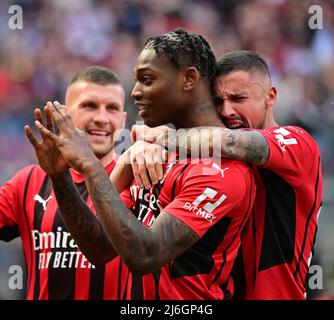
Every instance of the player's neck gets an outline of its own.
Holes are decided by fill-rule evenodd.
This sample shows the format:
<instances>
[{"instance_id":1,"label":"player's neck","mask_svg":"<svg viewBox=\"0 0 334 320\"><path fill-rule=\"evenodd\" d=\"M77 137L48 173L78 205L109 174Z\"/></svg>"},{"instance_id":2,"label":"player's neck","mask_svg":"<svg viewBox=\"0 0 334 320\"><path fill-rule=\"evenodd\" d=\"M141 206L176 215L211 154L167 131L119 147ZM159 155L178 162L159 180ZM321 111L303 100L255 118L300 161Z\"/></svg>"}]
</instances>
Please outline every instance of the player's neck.
<instances>
[{"instance_id":1,"label":"player's neck","mask_svg":"<svg viewBox=\"0 0 334 320\"><path fill-rule=\"evenodd\" d=\"M204 126L215 126L219 127L223 126L223 125L216 111L212 97L209 91L208 90L204 91L199 91L199 94L193 96L189 103L188 107L184 109L183 113L178 115L174 122L174 125L177 129L182 128L186 128Z\"/></svg>"},{"instance_id":2,"label":"player's neck","mask_svg":"<svg viewBox=\"0 0 334 320\"><path fill-rule=\"evenodd\" d=\"M113 148L113 150L108 153L108 154L101 158L99 158L99 159L101 163L104 167L108 166L112 161L113 160L115 155L114 150Z\"/></svg>"},{"instance_id":3,"label":"player's neck","mask_svg":"<svg viewBox=\"0 0 334 320\"><path fill-rule=\"evenodd\" d=\"M263 126L263 129L268 129L274 127L279 126L279 125L274 118L273 114L269 114L267 117Z\"/></svg>"}]
</instances>

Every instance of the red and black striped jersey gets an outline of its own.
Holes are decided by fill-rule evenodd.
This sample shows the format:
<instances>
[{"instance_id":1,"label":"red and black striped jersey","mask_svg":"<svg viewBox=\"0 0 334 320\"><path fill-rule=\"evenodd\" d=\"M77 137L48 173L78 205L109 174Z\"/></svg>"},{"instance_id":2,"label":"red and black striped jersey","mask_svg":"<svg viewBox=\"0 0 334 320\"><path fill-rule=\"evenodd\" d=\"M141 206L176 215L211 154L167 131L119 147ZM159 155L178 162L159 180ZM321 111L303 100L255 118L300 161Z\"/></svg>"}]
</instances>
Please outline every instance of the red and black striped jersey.
<instances>
[{"instance_id":1,"label":"red and black striped jersey","mask_svg":"<svg viewBox=\"0 0 334 320\"><path fill-rule=\"evenodd\" d=\"M3 185L0 190L0 240L9 241L14 238L21 237L27 268L27 299L121 299L124 288L121 288L121 279L127 275L127 269L118 257L107 264L95 266L90 263L81 252L65 226L58 208L51 181L42 169L36 165L32 165L21 170L10 180ZM83 199L94 212L93 206L86 187L83 176L71 169L71 175ZM113 160L106 168L108 175L116 164Z\"/></svg>"},{"instance_id":2,"label":"red and black striped jersey","mask_svg":"<svg viewBox=\"0 0 334 320\"><path fill-rule=\"evenodd\" d=\"M134 182L130 189L133 202L133 209L135 214L142 223L150 227L161 212L170 214L181 220L199 236L199 240L185 252L155 272L140 276L134 274L129 278L127 299L163 299L227 299L233 294L233 280L229 275L240 244L240 234L250 214L255 196L255 182L251 168L244 163L231 160L225 160L219 165L206 159L191 159L179 161L173 160L168 164L164 178L160 183L149 190L140 187Z\"/></svg>"},{"instance_id":3,"label":"red and black striped jersey","mask_svg":"<svg viewBox=\"0 0 334 320\"><path fill-rule=\"evenodd\" d=\"M242 240L242 259L238 259L236 270L238 274L237 293L237 298L256 299L305 299L305 282L316 237L318 216L320 212L322 201L322 175L319 149L313 138L301 128L290 126L276 127L266 130L258 130L266 139L269 145L270 153L269 159L264 167L256 170L257 193L253 212L245 230L245 235Z\"/></svg>"}]
</instances>

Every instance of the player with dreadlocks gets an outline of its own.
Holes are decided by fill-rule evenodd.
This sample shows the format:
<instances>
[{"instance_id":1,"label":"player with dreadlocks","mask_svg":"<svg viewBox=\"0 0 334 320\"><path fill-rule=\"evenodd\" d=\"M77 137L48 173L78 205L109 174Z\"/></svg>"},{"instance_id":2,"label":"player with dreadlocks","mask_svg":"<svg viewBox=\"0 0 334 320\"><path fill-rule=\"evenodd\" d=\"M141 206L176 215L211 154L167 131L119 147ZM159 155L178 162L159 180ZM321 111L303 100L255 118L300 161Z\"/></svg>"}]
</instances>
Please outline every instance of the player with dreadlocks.
<instances>
[{"instance_id":1,"label":"player with dreadlocks","mask_svg":"<svg viewBox=\"0 0 334 320\"><path fill-rule=\"evenodd\" d=\"M85 137L74 125L65 107L55 103L51 109L52 115L61 132L59 137L38 122L36 124L42 137L53 140L66 160L79 172L84 175L88 190L97 212L97 218L90 213L73 186L67 172L51 178L53 183L60 209L65 221L73 221L67 225L75 239L81 239L93 231L96 236L103 229L113 247L108 254L109 260L119 254L130 270L126 293L127 299L227 299L233 294L233 282L230 274L240 243L241 231L249 216L254 200L254 179L250 168L243 162L228 160L216 163L207 159L178 159L176 154L170 157L164 179L150 190L139 188L135 180L130 187L132 202L129 210L124 204L117 191L117 182L125 179L132 170L126 160L136 148L136 143L123 154L110 179L88 145ZM132 95L145 124L152 126L173 123L176 128L188 128L198 126L223 126L216 112L211 93L211 84L216 72L216 60L207 42L200 36L179 29L161 36L149 38L139 56L134 70L136 80ZM97 228L101 222L103 228Z\"/></svg>"}]
</instances>

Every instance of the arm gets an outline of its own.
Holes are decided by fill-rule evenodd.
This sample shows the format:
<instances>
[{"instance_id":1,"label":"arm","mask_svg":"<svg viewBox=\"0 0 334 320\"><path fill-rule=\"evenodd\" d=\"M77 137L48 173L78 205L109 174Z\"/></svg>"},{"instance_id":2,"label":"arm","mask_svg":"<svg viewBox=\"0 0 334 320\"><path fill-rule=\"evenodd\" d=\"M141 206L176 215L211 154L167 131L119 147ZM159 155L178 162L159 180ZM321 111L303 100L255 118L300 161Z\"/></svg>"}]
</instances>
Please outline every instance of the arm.
<instances>
[{"instance_id":1,"label":"arm","mask_svg":"<svg viewBox=\"0 0 334 320\"><path fill-rule=\"evenodd\" d=\"M42 141L38 142L34 136L29 126L25 126L25 131L28 138L34 149L41 168L48 174L52 181L58 205L67 227L81 250L88 260L94 264L103 263L113 258L116 254L108 241L98 220L94 214L82 199L75 186L68 171L68 162L63 158L56 145L49 137L41 132ZM50 132L54 132L50 107L50 102L45 109L46 126ZM41 123L42 119L41 110L35 109L35 120Z\"/></svg>"},{"instance_id":2,"label":"arm","mask_svg":"<svg viewBox=\"0 0 334 320\"><path fill-rule=\"evenodd\" d=\"M65 159L77 170L84 174L87 186L98 216L105 231L114 248L128 266L130 271L143 274L153 271L186 250L198 240L198 235L181 221L166 213L161 213L152 228L147 228L128 210L120 198L118 193L108 177L102 165L94 154L85 136L75 126L69 114L63 106L56 104L51 109L53 118L59 127L61 134L58 136L43 126L39 121L35 123L41 133L54 141ZM73 206L73 198L69 196L67 200L71 202L71 211L74 216L80 214L81 206Z\"/></svg>"},{"instance_id":3,"label":"arm","mask_svg":"<svg viewBox=\"0 0 334 320\"><path fill-rule=\"evenodd\" d=\"M117 256L116 252L105 234L103 229L99 220L82 199L68 172L56 177L51 177L52 184L59 208L66 226L82 252L91 263L96 264L103 264L111 260Z\"/></svg>"},{"instance_id":4,"label":"arm","mask_svg":"<svg viewBox=\"0 0 334 320\"><path fill-rule=\"evenodd\" d=\"M260 166L265 165L269 158L269 146L265 138L260 132L253 130L233 130L225 128L200 127L187 130L182 129L176 132L176 141L177 147L191 150L192 146L201 146L201 155L203 152L203 148L208 148L207 152L211 155L217 155L223 158L226 158L245 161ZM160 140L165 142L169 140L165 138Z\"/></svg>"},{"instance_id":5,"label":"arm","mask_svg":"<svg viewBox=\"0 0 334 320\"><path fill-rule=\"evenodd\" d=\"M134 178L131 166L128 161L128 150L122 154L118 160L116 165L112 171L110 175L110 179L114 185L117 191L120 193L126 189L127 188L129 188Z\"/></svg>"},{"instance_id":6,"label":"arm","mask_svg":"<svg viewBox=\"0 0 334 320\"><path fill-rule=\"evenodd\" d=\"M245 161L262 167L269 159L269 146L265 138L260 132L253 130L233 130L225 128L211 127L200 127L188 129L183 129L175 130L166 126L162 126L154 128L150 128L146 126L136 126L132 127L132 135L139 139L152 143L157 143L171 150L182 149L200 151L200 154L207 153L207 155L216 155L222 158L226 158Z\"/></svg>"},{"instance_id":7,"label":"arm","mask_svg":"<svg viewBox=\"0 0 334 320\"><path fill-rule=\"evenodd\" d=\"M167 213L161 213L150 229L144 226L126 207L119 197L118 193L103 169L99 162L94 165L90 165L84 169L88 189L99 217L104 229L115 249L127 265L130 271L142 274L152 272L156 270L185 251L197 241L199 237L188 226L178 219Z\"/></svg>"}]
</instances>

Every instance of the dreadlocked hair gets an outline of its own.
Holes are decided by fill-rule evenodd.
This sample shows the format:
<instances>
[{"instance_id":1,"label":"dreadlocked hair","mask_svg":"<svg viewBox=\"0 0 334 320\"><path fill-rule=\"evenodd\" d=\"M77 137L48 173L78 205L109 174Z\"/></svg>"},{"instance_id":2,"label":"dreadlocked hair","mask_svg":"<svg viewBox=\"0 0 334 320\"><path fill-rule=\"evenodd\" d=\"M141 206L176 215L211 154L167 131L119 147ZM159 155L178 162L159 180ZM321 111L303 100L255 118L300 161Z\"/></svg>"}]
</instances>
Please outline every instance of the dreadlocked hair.
<instances>
[{"instance_id":1,"label":"dreadlocked hair","mask_svg":"<svg viewBox=\"0 0 334 320\"><path fill-rule=\"evenodd\" d=\"M156 54L159 56L163 54L179 69L195 66L202 76L211 82L215 78L218 69L216 59L207 41L200 35L190 33L180 28L179 28L162 35L148 38L144 46L146 48L154 49Z\"/></svg>"}]
</instances>

